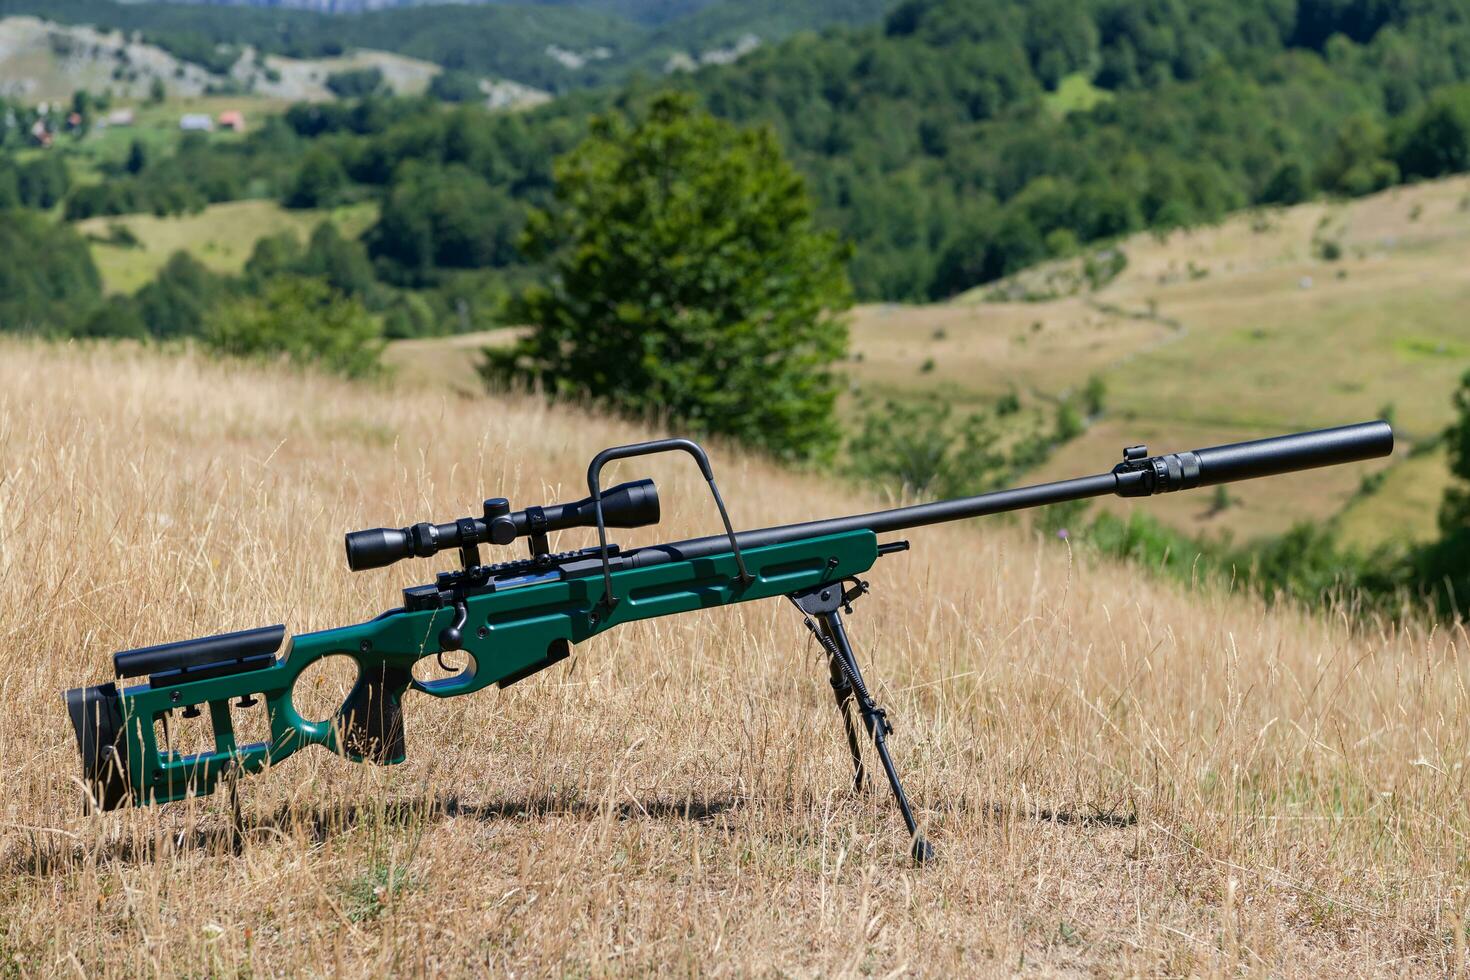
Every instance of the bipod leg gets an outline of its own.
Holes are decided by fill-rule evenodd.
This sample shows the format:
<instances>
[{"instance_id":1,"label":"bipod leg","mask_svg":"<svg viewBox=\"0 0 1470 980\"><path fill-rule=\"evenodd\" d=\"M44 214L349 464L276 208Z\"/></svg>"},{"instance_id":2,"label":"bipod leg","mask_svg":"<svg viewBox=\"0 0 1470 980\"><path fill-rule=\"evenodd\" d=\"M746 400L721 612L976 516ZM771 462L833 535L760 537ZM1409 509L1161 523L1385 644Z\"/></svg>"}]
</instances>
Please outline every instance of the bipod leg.
<instances>
[{"instance_id":1,"label":"bipod leg","mask_svg":"<svg viewBox=\"0 0 1470 980\"><path fill-rule=\"evenodd\" d=\"M842 717L844 729L854 768L854 792L858 793L862 791L865 778L865 773L852 706L853 698L853 689L839 660L829 652L828 659L830 674L830 682L838 709Z\"/></svg>"},{"instance_id":2,"label":"bipod leg","mask_svg":"<svg viewBox=\"0 0 1470 980\"><path fill-rule=\"evenodd\" d=\"M873 700L867 689L843 624L839 608L867 589L863 582L854 591L845 594L840 584L820 587L790 596L791 600L806 616L806 625L818 639L828 654L833 672L833 688L848 724L849 744L857 766L859 783L862 776L862 767L854 729L851 725L848 703L855 700L866 729L872 738L912 842L911 854L917 863L925 863L934 857L933 848L921 834L886 744L886 737L893 732L885 713ZM837 676L841 673L841 688Z\"/></svg>"}]
</instances>

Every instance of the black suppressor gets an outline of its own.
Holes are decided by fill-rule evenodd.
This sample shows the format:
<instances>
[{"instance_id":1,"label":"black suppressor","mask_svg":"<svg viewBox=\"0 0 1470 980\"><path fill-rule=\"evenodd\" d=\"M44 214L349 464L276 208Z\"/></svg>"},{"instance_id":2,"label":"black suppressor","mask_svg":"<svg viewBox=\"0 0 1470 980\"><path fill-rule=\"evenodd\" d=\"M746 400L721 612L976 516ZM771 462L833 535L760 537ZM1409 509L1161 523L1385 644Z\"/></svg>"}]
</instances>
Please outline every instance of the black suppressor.
<instances>
[{"instance_id":1,"label":"black suppressor","mask_svg":"<svg viewBox=\"0 0 1470 980\"><path fill-rule=\"evenodd\" d=\"M380 528L350 532L344 536L348 566L355 571L385 567L405 558L431 556L446 548L470 547L483 543L507 545L519 537L540 535L567 528L596 526L596 512L590 496L579 501L511 512L506 498L486 499L481 518L462 518L447 524L420 523L400 529ZM607 527L632 528L656 524L660 518L660 508L655 482L645 479L617 485L602 492L602 510Z\"/></svg>"}]
</instances>

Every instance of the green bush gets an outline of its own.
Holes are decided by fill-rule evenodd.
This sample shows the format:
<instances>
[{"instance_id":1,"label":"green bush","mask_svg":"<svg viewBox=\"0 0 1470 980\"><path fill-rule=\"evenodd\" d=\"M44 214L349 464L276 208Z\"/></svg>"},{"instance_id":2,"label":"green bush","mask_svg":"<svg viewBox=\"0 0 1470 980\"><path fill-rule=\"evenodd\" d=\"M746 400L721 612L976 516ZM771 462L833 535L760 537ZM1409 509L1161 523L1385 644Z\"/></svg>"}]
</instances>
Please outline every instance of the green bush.
<instances>
[{"instance_id":1,"label":"green bush","mask_svg":"<svg viewBox=\"0 0 1470 980\"><path fill-rule=\"evenodd\" d=\"M203 338L208 347L232 356L284 357L297 364L316 364L354 378L378 373L383 343L379 326L359 302L335 290L323 280L285 275L267 284L261 294L219 307L207 320Z\"/></svg>"},{"instance_id":2,"label":"green bush","mask_svg":"<svg viewBox=\"0 0 1470 980\"><path fill-rule=\"evenodd\" d=\"M199 335L209 312L224 303L233 290L233 284L225 277L210 270L187 252L176 250L152 282L144 286L133 298L139 317L152 337L164 339Z\"/></svg>"},{"instance_id":3,"label":"green bush","mask_svg":"<svg viewBox=\"0 0 1470 980\"><path fill-rule=\"evenodd\" d=\"M864 416L862 430L848 443L846 469L851 475L869 484L898 488L917 496L953 497L978 493L997 487L1005 480L1008 470L1006 458L993 449L998 440L992 418L978 412L956 421L950 405L937 402L910 404L889 401L881 410L869 410Z\"/></svg>"},{"instance_id":4,"label":"green bush","mask_svg":"<svg viewBox=\"0 0 1470 980\"><path fill-rule=\"evenodd\" d=\"M351 99L362 98L373 95L383 88L385 80L382 70L376 67L358 68L331 73L327 76L325 84L328 89L340 98Z\"/></svg>"},{"instance_id":5,"label":"green bush","mask_svg":"<svg viewBox=\"0 0 1470 980\"><path fill-rule=\"evenodd\" d=\"M314 146L307 153L283 202L289 208L318 208L329 207L337 203L348 180L345 169L330 148L323 146Z\"/></svg>"},{"instance_id":6,"label":"green bush","mask_svg":"<svg viewBox=\"0 0 1470 980\"><path fill-rule=\"evenodd\" d=\"M472 73L460 70L448 69L434 76L428 87L428 96L446 102L477 102L484 101L486 97L480 86L480 78Z\"/></svg>"},{"instance_id":7,"label":"green bush","mask_svg":"<svg viewBox=\"0 0 1470 980\"><path fill-rule=\"evenodd\" d=\"M0 211L0 289L0 331L61 331L97 303L101 296L100 278L85 240L71 227L57 224L36 211Z\"/></svg>"},{"instance_id":8,"label":"green bush","mask_svg":"<svg viewBox=\"0 0 1470 980\"><path fill-rule=\"evenodd\" d=\"M815 230L811 204L802 180L783 158L773 133L766 129L740 129L700 111L688 96L662 95L634 120L609 115L593 121L591 136L556 166L556 207L531 214L524 243L529 256L548 262L548 280L522 293L511 310L518 321L534 325L531 334L509 350L487 350L486 377L496 382L515 377L534 379L552 393L593 398L613 408L634 413L667 412L694 429L728 435L786 458L830 456L837 440L833 411L839 385L830 367L845 354L847 332L837 314L851 304L844 249L833 235Z\"/></svg>"}]
</instances>

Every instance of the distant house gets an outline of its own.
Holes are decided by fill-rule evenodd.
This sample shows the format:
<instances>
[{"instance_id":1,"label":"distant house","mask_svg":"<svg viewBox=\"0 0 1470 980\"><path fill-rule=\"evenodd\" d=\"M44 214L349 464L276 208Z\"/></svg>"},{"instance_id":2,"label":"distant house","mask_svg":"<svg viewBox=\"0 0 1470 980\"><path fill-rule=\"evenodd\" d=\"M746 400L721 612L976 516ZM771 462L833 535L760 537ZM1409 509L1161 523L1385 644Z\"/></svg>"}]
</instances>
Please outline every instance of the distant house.
<instances>
[{"instance_id":1,"label":"distant house","mask_svg":"<svg viewBox=\"0 0 1470 980\"><path fill-rule=\"evenodd\" d=\"M239 133L245 132L246 122L242 112L235 110L228 110L221 113L218 118L219 125L224 129Z\"/></svg>"},{"instance_id":2,"label":"distant house","mask_svg":"<svg viewBox=\"0 0 1470 980\"><path fill-rule=\"evenodd\" d=\"M135 117L132 109L124 108L112 110L107 116L106 121L107 125L112 126L130 126L134 124Z\"/></svg>"},{"instance_id":3,"label":"distant house","mask_svg":"<svg viewBox=\"0 0 1470 980\"><path fill-rule=\"evenodd\" d=\"M179 126L182 131L207 132L213 131L214 125L212 117L207 114L185 114L180 117Z\"/></svg>"}]
</instances>

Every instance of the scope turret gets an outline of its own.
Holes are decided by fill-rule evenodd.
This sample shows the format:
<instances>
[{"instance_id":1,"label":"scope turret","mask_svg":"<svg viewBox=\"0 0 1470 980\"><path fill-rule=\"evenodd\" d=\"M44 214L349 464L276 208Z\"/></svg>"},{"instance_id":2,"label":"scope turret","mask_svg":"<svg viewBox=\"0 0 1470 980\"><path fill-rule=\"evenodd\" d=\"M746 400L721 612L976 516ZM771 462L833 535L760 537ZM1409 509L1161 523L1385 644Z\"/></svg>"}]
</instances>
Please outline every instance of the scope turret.
<instances>
[{"instance_id":1,"label":"scope turret","mask_svg":"<svg viewBox=\"0 0 1470 980\"><path fill-rule=\"evenodd\" d=\"M355 571L385 567L408 557L429 557L444 549L472 548L482 543L506 545L523 536L532 538L533 551L548 532L569 528L596 526L596 510L591 496L578 501L512 512L508 501L500 497L485 500L481 517L467 517L445 524L421 523L402 528L377 528L346 533L345 544L348 566ZM661 515L656 486L650 478L612 486L601 494L604 521L607 527L632 528L657 524Z\"/></svg>"}]
</instances>

